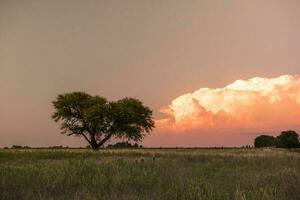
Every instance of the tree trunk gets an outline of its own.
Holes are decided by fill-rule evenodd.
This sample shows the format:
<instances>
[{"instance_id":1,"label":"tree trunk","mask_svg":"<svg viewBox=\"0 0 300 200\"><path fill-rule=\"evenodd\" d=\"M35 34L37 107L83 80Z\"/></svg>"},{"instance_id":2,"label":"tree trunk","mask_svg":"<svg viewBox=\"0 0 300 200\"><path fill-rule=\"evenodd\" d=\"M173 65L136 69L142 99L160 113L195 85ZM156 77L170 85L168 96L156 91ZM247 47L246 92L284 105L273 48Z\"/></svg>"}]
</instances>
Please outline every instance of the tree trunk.
<instances>
[{"instance_id":1,"label":"tree trunk","mask_svg":"<svg viewBox=\"0 0 300 200\"><path fill-rule=\"evenodd\" d=\"M111 138L113 134L111 133L109 134L98 143L97 142L95 136L97 134L90 134L90 140L87 140L94 151L95 150L99 150L100 147L107 141Z\"/></svg>"},{"instance_id":2,"label":"tree trunk","mask_svg":"<svg viewBox=\"0 0 300 200\"><path fill-rule=\"evenodd\" d=\"M99 150L99 146L100 147L97 143L96 138L95 140L95 135L91 135L90 146L91 146L93 150Z\"/></svg>"}]
</instances>

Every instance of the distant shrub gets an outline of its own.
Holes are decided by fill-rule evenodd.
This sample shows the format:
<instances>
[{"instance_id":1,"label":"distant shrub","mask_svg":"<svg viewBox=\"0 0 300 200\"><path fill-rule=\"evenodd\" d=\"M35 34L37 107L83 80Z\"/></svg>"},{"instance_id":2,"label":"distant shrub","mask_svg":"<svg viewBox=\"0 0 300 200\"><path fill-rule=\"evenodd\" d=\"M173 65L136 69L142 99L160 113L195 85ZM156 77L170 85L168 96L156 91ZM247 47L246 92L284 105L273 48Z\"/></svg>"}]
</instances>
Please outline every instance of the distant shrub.
<instances>
[{"instance_id":1,"label":"distant shrub","mask_svg":"<svg viewBox=\"0 0 300 200\"><path fill-rule=\"evenodd\" d=\"M139 145L137 143L133 144L129 143L131 142L126 141L124 142L118 142L114 144L111 144L106 147L111 148L139 148Z\"/></svg>"},{"instance_id":2,"label":"distant shrub","mask_svg":"<svg viewBox=\"0 0 300 200\"><path fill-rule=\"evenodd\" d=\"M15 149L28 149L32 147L27 146L15 145L11 145L13 146L10 148Z\"/></svg>"},{"instance_id":3,"label":"distant shrub","mask_svg":"<svg viewBox=\"0 0 300 200\"><path fill-rule=\"evenodd\" d=\"M276 147L283 148L295 148L300 147L299 139L299 135L294 131L290 130L288 131L283 131L278 137L277 135Z\"/></svg>"},{"instance_id":4,"label":"distant shrub","mask_svg":"<svg viewBox=\"0 0 300 200\"><path fill-rule=\"evenodd\" d=\"M265 147L272 147L276 145L276 138L272 136L266 135L262 135L257 137L256 137L254 142L254 146L258 148Z\"/></svg>"},{"instance_id":5,"label":"distant shrub","mask_svg":"<svg viewBox=\"0 0 300 200\"><path fill-rule=\"evenodd\" d=\"M299 136L297 133L297 132L290 130L286 131L283 131L279 136L275 137L267 135L263 135L256 137L254 142L254 146L259 148L262 147L268 147L287 148L300 148Z\"/></svg>"},{"instance_id":6,"label":"distant shrub","mask_svg":"<svg viewBox=\"0 0 300 200\"><path fill-rule=\"evenodd\" d=\"M12 145L12 147L10 148L17 149L24 148L22 146L18 145Z\"/></svg>"},{"instance_id":7,"label":"distant shrub","mask_svg":"<svg viewBox=\"0 0 300 200\"><path fill-rule=\"evenodd\" d=\"M61 145L57 146L50 146L49 149L61 149L65 148Z\"/></svg>"}]
</instances>

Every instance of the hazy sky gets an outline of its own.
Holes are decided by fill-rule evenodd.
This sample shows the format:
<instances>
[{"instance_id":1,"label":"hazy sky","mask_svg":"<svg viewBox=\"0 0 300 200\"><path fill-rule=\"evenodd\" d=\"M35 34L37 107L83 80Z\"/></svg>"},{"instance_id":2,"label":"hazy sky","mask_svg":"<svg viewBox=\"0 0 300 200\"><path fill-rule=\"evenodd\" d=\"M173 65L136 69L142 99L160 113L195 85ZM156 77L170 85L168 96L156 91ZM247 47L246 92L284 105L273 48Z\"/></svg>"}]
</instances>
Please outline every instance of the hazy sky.
<instances>
[{"instance_id":1,"label":"hazy sky","mask_svg":"<svg viewBox=\"0 0 300 200\"><path fill-rule=\"evenodd\" d=\"M68 145L83 144L81 139L59 135L58 125L51 120L52 109L51 102L60 93L75 91L83 91L104 96L111 100L129 96L138 98L153 109L157 119L162 117L158 109L171 104L172 100L183 94L195 91L202 87L221 88L238 79L248 79L254 77L276 77L286 74L296 75L300 73L300 0L253 0L249 1L231 0L205 0L185 1L177 0L151 1L131 0L107 1L85 0L28 0L24 1L10 0L0 0L0 146L8 146L15 144L36 146L49 145ZM229 138L221 135L213 136L205 133L181 135L172 134L156 129L151 136L146 139L144 144L149 146L228 145L252 143L253 135L249 134L243 139L240 134L233 135Z\"/></svg>"}]
</instances>

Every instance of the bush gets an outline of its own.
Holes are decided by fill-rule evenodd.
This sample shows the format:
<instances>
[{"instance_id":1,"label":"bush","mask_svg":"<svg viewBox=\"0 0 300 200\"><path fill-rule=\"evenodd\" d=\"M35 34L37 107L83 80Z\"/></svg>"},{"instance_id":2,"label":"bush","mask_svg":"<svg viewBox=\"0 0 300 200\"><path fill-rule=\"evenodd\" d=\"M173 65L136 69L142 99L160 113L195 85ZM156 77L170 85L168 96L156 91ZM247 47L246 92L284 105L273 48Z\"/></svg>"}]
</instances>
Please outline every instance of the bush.
<instances>
[{"instance_id":1,"label":"bush","mask_svg":"<svg viewBox=\"0 0 300 200\"><path fill-rule=\"evenodd\" d=\"M137 143L133 144L129 143L131 142L125 141L127 142L118 142L112 145L111 144L106 147L111 148L133 148L131 147L135 148L139 148L139 145Z\"/></svg>"},{"instance_id":2,"label":"bush","mask_svg":"<svg viewBox=\"0 0 300 200\"><path fill-rule=\"evenodd\" d=\"M16 145L12 145L12 147L10 148L15 149L29 149L32 147L26 146Z\"/></svg>"},{"instance_id":3,"label":"bush","mask_svg":"<svg viewBox=\"0 0 300 200\"><path fill-rule=\"evenodd\" d=\"M272 136L265 135L261 135L261 136L256 137L254 142L254 146L259 148L264 147L271 147L276 145L276 138Z\"/></svg>"},{"instance_id":4,"label":"bush","mask_svg":"<svg viewBox=\"0 0 300 200\"><path fill-rule=\"evenodd\" d=\"M281 132L281 134L275 138L275 137L267 135L263 135L256 137L254 142L254 146L259 148L262 147L274 147L272 146L279 148L300 148L299 136L296 131L288 130L290 131L285 131Z\"/></svg>"},{"instance_id":5,"label":"bush","mask_svg":"<svg viewBox=\"0 0 300 200\"><path fill-rule=\"evenodd\" d=\"M299 135L294 131L290 130L288 131L283 131L278 137L277 135L276 147L283 148L295 148L300 147L299 139Z\"/></svg>"}]
</instances>

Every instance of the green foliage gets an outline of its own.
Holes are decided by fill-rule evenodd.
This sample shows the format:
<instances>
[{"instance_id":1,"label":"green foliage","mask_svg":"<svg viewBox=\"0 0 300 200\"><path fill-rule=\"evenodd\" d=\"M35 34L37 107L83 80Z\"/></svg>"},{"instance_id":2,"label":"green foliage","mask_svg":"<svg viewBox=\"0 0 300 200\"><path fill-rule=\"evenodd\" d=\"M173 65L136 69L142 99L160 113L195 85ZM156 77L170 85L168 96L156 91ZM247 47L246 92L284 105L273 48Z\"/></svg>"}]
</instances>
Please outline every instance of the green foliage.
<instances>
[{"instance_id":1,"label":"green foliage","mask_svg":"<svg viewBox=\"0 0 300 200\"><path fill-rule=\"evenodd\" d=\"M300 147L299 139L299 135L294 131L288 130L290 131L284 131L278 136L277 137L277 141L276 146L282 148L295 148Z\"/></svg>"},{"instance_id":2,"label":"green foliage","mask_svg":"<svg viewBox=\"0 0 300 200\"><path fill-rule=\"evenodd\" d=\"M120 138L124 138L135 141L141 141L147 133L149 134L154 126L154 122L152 118L152 112L148 107L144 106L142 102L133 98L126 98L113 102L107 101L104 97L96 96L92 96L83 92L73 92L59 95L53 103L55 111L52 117L56 122L61 121L61 129L63 134L72 135L83 136L93 149L97 149L112 137Z\"/></svg>"},{"instance_id":3,"label":"green foliage","mask_svg":"<svg viewBox=\"0 0 300 200\"><path fill-rule=\"evenodd\" d=\"M254 146L259 148L262 147L272 147L276 145L276 138L272 136L265 135L261 135L261 136L256 137L254 142Z\"/></svg>"}]
</instances>

